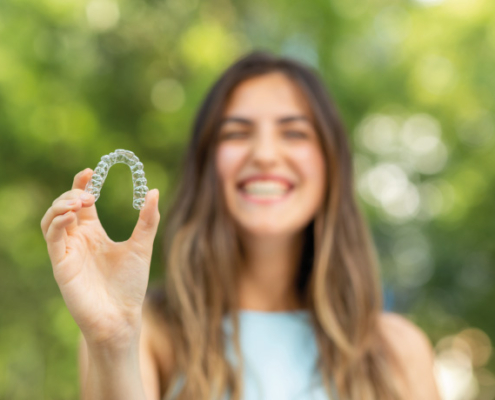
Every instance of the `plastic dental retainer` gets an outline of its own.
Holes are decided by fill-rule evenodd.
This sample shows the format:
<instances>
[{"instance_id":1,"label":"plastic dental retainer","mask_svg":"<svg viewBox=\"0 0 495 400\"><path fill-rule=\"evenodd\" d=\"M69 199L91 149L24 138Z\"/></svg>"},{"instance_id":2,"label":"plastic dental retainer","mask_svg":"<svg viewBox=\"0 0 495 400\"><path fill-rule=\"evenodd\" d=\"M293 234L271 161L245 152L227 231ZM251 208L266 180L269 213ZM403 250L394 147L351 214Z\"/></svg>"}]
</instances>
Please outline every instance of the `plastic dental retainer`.
<instances>
[{"instance_id":1,"label":"plastic dental retainer","mask_svg":"<svg viewBox=\"0 0 495 400\"><path fill-rule=\"evenodd\" d=\"M118 149L111 153L103 156L94 171L91 180L86 184L85 191L95 196L95 203L98 199L104 182L108 174L109 169L115 164L120 163L127 164L130 168L132 173L133 187L133 208L139 210L143 207L145 200L145 196L148 191L147 182L143 168L143 164L140 162L138 157L131 151L122 149Z\"/></svg>"}]
</instances>

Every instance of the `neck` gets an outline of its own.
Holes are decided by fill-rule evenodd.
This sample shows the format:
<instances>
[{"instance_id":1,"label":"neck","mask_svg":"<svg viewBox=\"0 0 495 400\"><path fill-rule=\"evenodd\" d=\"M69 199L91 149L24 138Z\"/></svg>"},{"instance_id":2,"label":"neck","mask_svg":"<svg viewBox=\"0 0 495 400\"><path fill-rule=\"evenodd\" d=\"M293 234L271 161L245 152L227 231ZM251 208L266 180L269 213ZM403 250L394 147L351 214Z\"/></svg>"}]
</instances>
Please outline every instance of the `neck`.
<instances>
[{"instance_id":1,"label":"neck","mask_svg":"<svg viewBox=\"0 0 495 400\"><path fill-rule=\"evenodd\" d=\"M238 292L240 309L263 311L287 311L303 308L297 292L296 283L303 242L303 234L287 237L243 237L243 244L246 256L245 261L239 272Z\"/></svg>"}]
</instances>

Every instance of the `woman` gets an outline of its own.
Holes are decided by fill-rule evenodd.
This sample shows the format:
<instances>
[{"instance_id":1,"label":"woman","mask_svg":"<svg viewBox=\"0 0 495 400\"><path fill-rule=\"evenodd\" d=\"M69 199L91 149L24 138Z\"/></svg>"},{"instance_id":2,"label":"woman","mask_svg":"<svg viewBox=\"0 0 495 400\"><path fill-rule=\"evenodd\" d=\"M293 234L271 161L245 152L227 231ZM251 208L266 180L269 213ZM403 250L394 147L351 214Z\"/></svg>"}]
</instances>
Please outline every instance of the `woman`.
<instances>
[{"instance_id":1,"label":"woman","mask_svg":"<svg viewBox=\"0 0 495 400\"><path fill-rule=\"evenodd\" d=\"M98 220L93 196L82 193L92 171L88 168L75 176L73 188L56 199L41 222L56 279L69 310L83 332L79 356L83 399L260 399L439 400L433 373L433 352L425 333L401 316L382 312L382 297L370 239L354 200L352 162L346 135L335 108L316 73L298 62L256 51L233 64L214 85L198 113L184 164L184 172L173 204L167 216L165 240L166 278L163 290L146 294L152 248L159 221L157 189L150 191L130 240L118 244L109 239Z\"/></svg>"}]
</instances>

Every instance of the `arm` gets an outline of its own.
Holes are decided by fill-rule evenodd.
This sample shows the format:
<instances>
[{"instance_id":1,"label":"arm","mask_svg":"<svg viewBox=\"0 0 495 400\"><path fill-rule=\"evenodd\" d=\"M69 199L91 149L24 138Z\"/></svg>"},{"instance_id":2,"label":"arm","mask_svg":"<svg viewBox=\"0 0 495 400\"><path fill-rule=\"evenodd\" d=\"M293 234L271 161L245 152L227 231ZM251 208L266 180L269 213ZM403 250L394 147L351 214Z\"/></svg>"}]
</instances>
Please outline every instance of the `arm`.
<instances>
[{"instance_id":1,"label":"arm","mask_svg":"<svg viewBox=\"0 0 495 400\"><path fill-rule=\"evenodd\" d=\"M156 385L145 379L154 379L152 374L147 373L143 381L141 374L141 359L149 360L149 342L143 324L143 304L148 283L153 244L160 218L158 207L158 193L155 189L147 193L144 207L140 211L139 218L130 238L123 242L115 242L108 237L97 215L94 196L83 191L91 176L89 168L75 175L72 190L64 193L52 203L41 221L41 228L46 241L55 279L70 313L81 330L84 339L81 343L81 383L83 400L157 400Z\"/></svg>"},{"instance_id":2,"label":"arm","mask_svg":"<svg viewBox=\"0 0 495 400\"><path fill-rule=\"evenodd\" d=\"M148 322L144 318L139 343L131 343L127 348L116 350L89 348L83 336L80 336L79 357L79 372L81 400L117 399L122 400L160 400L160 390L158 366L152 350L150 330Z\"/></svg>"},{"instance_id":3,"label":"arm","mask_svg":"<svg viewBox=\"0 0 495 400\"><path fill-rule=\"evenodd\" d=\"M405 390L407 400L440 400L440 396L436 383L434 372L434 352L431 344L428 338L424 332L410 321L398 314L386 312L381 315L380 324L384 334L398 358L405 372L406 385Z\"/></svg>"}]
</instances>

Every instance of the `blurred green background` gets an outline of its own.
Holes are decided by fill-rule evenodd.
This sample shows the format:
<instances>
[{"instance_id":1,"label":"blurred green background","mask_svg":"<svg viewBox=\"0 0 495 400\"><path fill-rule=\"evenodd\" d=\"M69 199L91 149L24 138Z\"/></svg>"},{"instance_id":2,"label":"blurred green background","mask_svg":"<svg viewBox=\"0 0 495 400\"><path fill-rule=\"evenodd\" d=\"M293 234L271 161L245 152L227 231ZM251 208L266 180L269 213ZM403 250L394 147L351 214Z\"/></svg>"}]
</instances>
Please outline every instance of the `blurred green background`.
<instances>
[{"instance_id":1,"label":"blurred green background","mask_svg":"<svg viewBox=\"0 0 495 400\"><path fill-rule=\"evenodd\" d=\"M305 2L246 0L0 0L0 400L23 399L73 400L78 398L77 355L78 328L68 313L53 276L39 222L55 198L71 188L74 174L87 167L95 168L101 156L119 148L132 149L144 164L149 187L160 189L162 216L175 183L194 114L208 88L228 65L252 49L266 49L301 60L318 69L338 104L350 133L355 156L357 193L370 222L380 256L387 308L408 316L427 333L436 350L435 372L444 400L495 400L495 360L491 357L495 328L494 306L495 302L495 159L494 155L495 31L495 2L491 0L314 0ZM97 206L100 217L112 240L128 239L139 214L132 207L132 184L127 166L119 165L110 173ZM152 282L162 277L159 233L151 273Z\"/></svg>"}]
</instances>

